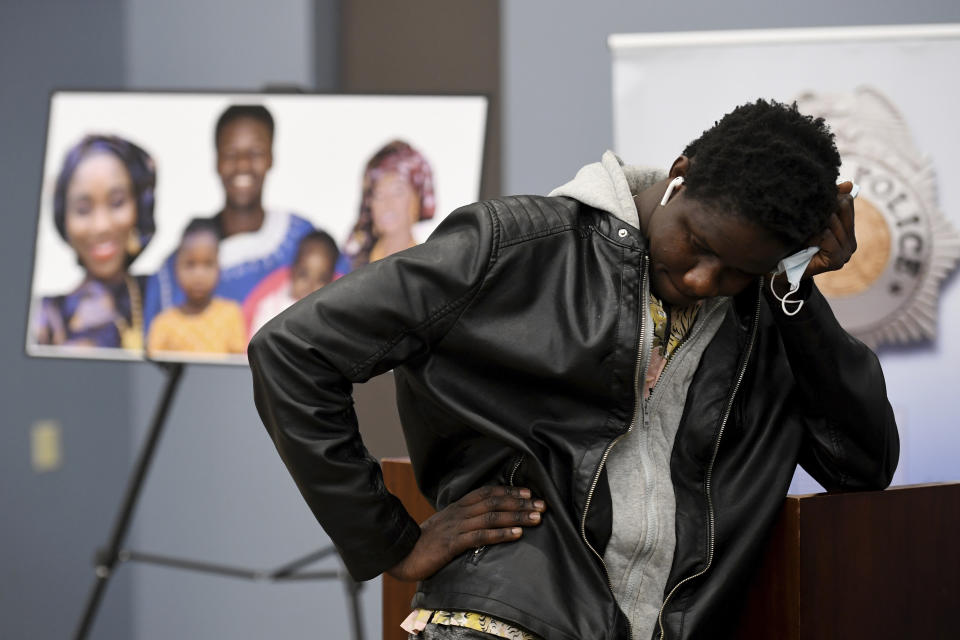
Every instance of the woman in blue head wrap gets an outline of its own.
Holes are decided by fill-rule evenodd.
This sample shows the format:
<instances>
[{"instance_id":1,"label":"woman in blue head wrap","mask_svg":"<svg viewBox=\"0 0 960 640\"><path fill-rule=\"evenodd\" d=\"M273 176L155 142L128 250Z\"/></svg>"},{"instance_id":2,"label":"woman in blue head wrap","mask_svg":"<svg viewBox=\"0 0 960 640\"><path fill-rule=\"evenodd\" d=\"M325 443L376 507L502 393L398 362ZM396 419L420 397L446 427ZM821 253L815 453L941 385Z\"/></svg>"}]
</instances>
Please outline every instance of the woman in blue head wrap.
<instances>
[{"instance_id":1,"label":"woman in blue head wrap","mask_svg":"<svg viewBox=\"0 0 960 640\"><path fill-rule=\"evenodd\" d=\"M56 182L54 197L54 220L57 231L73 250L84 272L84 278L74 290L67 294L43 298L34 325L33 336L37 344L119 348L140 351L143 345L142 282L128 273L129 266L152 238L155 228L153 213L156 173L153 160L141 147L120 137L105 135L88 135L68 151Z\"/></svg>"}]
</instances>

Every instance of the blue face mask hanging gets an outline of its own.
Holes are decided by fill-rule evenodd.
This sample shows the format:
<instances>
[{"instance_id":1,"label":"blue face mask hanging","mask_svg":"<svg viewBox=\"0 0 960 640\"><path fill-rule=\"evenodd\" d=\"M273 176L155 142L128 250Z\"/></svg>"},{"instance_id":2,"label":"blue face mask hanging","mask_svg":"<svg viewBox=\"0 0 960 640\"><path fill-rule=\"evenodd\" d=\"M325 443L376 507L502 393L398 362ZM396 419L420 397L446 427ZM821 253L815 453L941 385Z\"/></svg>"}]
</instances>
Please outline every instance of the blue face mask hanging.
<instances>
[{"instance_id":1,"label":"blue face mask hanging","mask_svg":"<svg viewBox=\"0 0 960 640\"><path fill-rule=\"evenodd\" d=\"M771 292L781 303L782 310L785 315L794 316L802 309L803 301L789 299L799 288L802 277L812 259L821 249L817 246L812 246L791 255L781 260L769 279ZM774 278L781 273L785 274L789 284L789 291L781 297L775 290L773 284ZM853 184L850 194L851 198L856 198L860 190L859 185ZM788 303L796 305L792 310L788 310Z\"/></svg>"},{"instance_id":2,"label":"blue face mask hanging","mask_svg":"<svg viewBox=\"0 0 960 640\"><path fill-rule=\"evenodd\" d=\"M811 260L821 250L817 245L802 250L783 259L779 262L776 270L769 279L771 291L780 302L783 313L789 316L795 315L802 309L803 301L789 299L799 288L802 277ZM789 284L789 291L781 297L775 290L773 284L775 275L785 273ZM796 305L792 310L788 309L788 303Z\"/></svg>"}]
</instances>

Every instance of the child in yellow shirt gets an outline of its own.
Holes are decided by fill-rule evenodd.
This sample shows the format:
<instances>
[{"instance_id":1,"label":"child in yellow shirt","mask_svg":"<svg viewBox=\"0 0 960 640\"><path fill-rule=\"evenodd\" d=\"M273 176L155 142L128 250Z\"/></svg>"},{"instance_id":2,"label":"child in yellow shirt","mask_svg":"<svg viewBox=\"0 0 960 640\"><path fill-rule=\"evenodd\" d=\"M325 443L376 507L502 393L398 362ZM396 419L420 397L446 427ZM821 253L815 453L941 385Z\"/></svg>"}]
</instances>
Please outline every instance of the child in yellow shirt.
<instances>
[{"instance_id":1,"label":"child in yellow shirt","mask_svg":"<svg viewBox=\"0 0 960 640\"><path fill-rule=\"evenodd\" d=\"M182 305L162 312L152 322L148 333L147 350L150 355L160 352L223 353L244 353L247 343L245 324L240 306L232 300L213 296L219 277L218 250L219 237L212 221L199 219L190 223L184 231L174 266L177 281L187 297Z\"/></svg>"}]
</instances>

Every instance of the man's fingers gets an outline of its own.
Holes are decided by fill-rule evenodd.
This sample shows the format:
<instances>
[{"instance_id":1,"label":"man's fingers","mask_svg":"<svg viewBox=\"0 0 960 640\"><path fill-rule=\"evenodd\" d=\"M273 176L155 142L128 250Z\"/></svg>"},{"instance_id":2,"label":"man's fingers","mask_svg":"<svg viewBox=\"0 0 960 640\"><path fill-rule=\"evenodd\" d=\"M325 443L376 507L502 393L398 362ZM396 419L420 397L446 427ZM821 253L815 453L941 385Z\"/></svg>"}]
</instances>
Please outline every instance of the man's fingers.
<instances>
[{"instance_id":1,"label":"man's fingers","mask_svg":"<svg viewBox=\"0 0 960 640\"><path fill-rule=\"evenodd\" d=\"M493 495L482 501L464 508L463 513L465 517L470 517L492 512L510 512L543 511L546 509L544 501L537 499L524 499L511 496L503 496Z\"/></svg>"},{"instance_id":2,"label":"man's fingers","mask_svg":"<svg viewBox=\"0 0 960 640\"><path fill-rule=\"evenodd\" d=\"M848 243L847 232L842 223L838 215L834 214L829 217L827 227L834 237L839 249L846 247Z\"/></svg>"},{"instance_id":3,"label":"man's fingers","mask_svg":"<svg viewBox=\"0 0 960 640\"><path fill-rule=\"evenodd\" d=\"M462 506L468 506L482 501L493 495L497 490L502 488L494 486L484 486L469 492L456 502Z\"/></svg>"},{"instance_id":4,"label":"man's fingers","mask_svg":"<svg viewBox=\"0 0 960 640\"><path fill-rule=\"evenodd\" d=\"M504 512L487 512L463 521L461 527L462 531L471 531L475 530L507 528L515 526L534 526L540 523L543 517L536 511L506 511Z\"/></svg>"},{"instance_id":5,"label":"man's fingers","mask_svg":"<svg viewBox=\"0 0 960 640\"><path fill-rule=\"evenodd\" d=\"M511 496L517 498L527 499L531 497L531 493L529 489L520 487L512 487L500 485L493 485L478 488L468 493L457 502L462 506L470 506L490 499Z\"/></svg>"},{"instance_id":6,"label":"man's fingers","mask_svg":"<svg viewBox=\"0 0 960 640\"><path fill-rule=\"evenodd\" d=\"M532 498L530 489L500 486L484 487L471 492L454 504L461 509L464 516L468 517L491 511L544 511L547 505L541 500Z\"/></svg>"},{"instance_id":7,"label":"man's fingers","mask_svg":"<svg viewBox=\"0 0 960 640\"><path fill-rule=\"evenodd\" d=\"M843 196L836 214L832 215L828 221L828 228L835 238L838 246L837 254L842 258L842 263L846 263L856 250L857 246L854 225L854 212L853 199L848 196Z\"/></svg>"},{"instance_id":8,"label":"man's fingers","mask_svg":"<svg viewBox=\"0 0 960 640\"><path fill-rule=\"evenodd\" d=\"M499 486L490 486L474 490L427 519L421 526L421 535L410 555L390 571L393 576L405 580L422 579L431 575L457 555L469 549L516 540L521 536L523 527L538 525L542 518L541 513L546 507L544 501L532 498L530 489Z\"/></svg>"},{"instance_id":9,"label":"man's fingers","mask_svg":"<svg viewBox=\"0 0 960 640\"><path fill-rule=\"evenodd\" d=\"M469 549L506 542L514 541L521 537L523 531L521 527L507 527L509 528L487 529L481 529L464 533L459 536L457 540L460 553Z\"/></svg>"},{"instance_id":10,"label":"man's fingers","mask_svg":"<svg viewBox=\"0 0 960 640\"><path fill-rule=\"evenodd\" d=\"M851 253L856 250L855 221L855 211L853 198L846 196L841 198L841 202L839 207L838 216L844 231L846 239L850 246Z\"/></svg>"}]
</instances>

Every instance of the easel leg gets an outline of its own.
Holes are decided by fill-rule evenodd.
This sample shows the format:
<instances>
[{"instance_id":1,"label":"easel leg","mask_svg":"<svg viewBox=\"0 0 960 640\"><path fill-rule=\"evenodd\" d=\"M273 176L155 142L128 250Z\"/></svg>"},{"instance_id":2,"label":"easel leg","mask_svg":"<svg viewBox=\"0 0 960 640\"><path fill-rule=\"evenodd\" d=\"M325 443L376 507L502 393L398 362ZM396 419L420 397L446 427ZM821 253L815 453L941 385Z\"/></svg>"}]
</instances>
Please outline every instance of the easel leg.
<instances>
[{"instance_id":1,"label":"easel leg","mask_svg":"<svg viewBox=\"0 0 960 640\"><path fill-rule=\"evenodd\" d=\"M348 604L351 610L351 627L353 640L365 640L360 596L363 586L363 584L354 580L345 570L341 577L347 597Z\"/></svg>"},{"instance_id":2,"label":"easel leg","mask_svg":"<svg viewBox=\"0 0 960 640\"><path fill-rule=\"evenodd\" d=\"M98 551L96 555L95 581L89 593L83 613L74 636L75 640L85 640L92 625L107 584L118 559L118 554L129 529L132 513L138 499L178 385L185 365L181 363L161 364L168 378L160 400L155 409L151 426L142 447L136 464L131 473L120 510L117 515L107 547Z\"/></svg>"}]
</instances>

